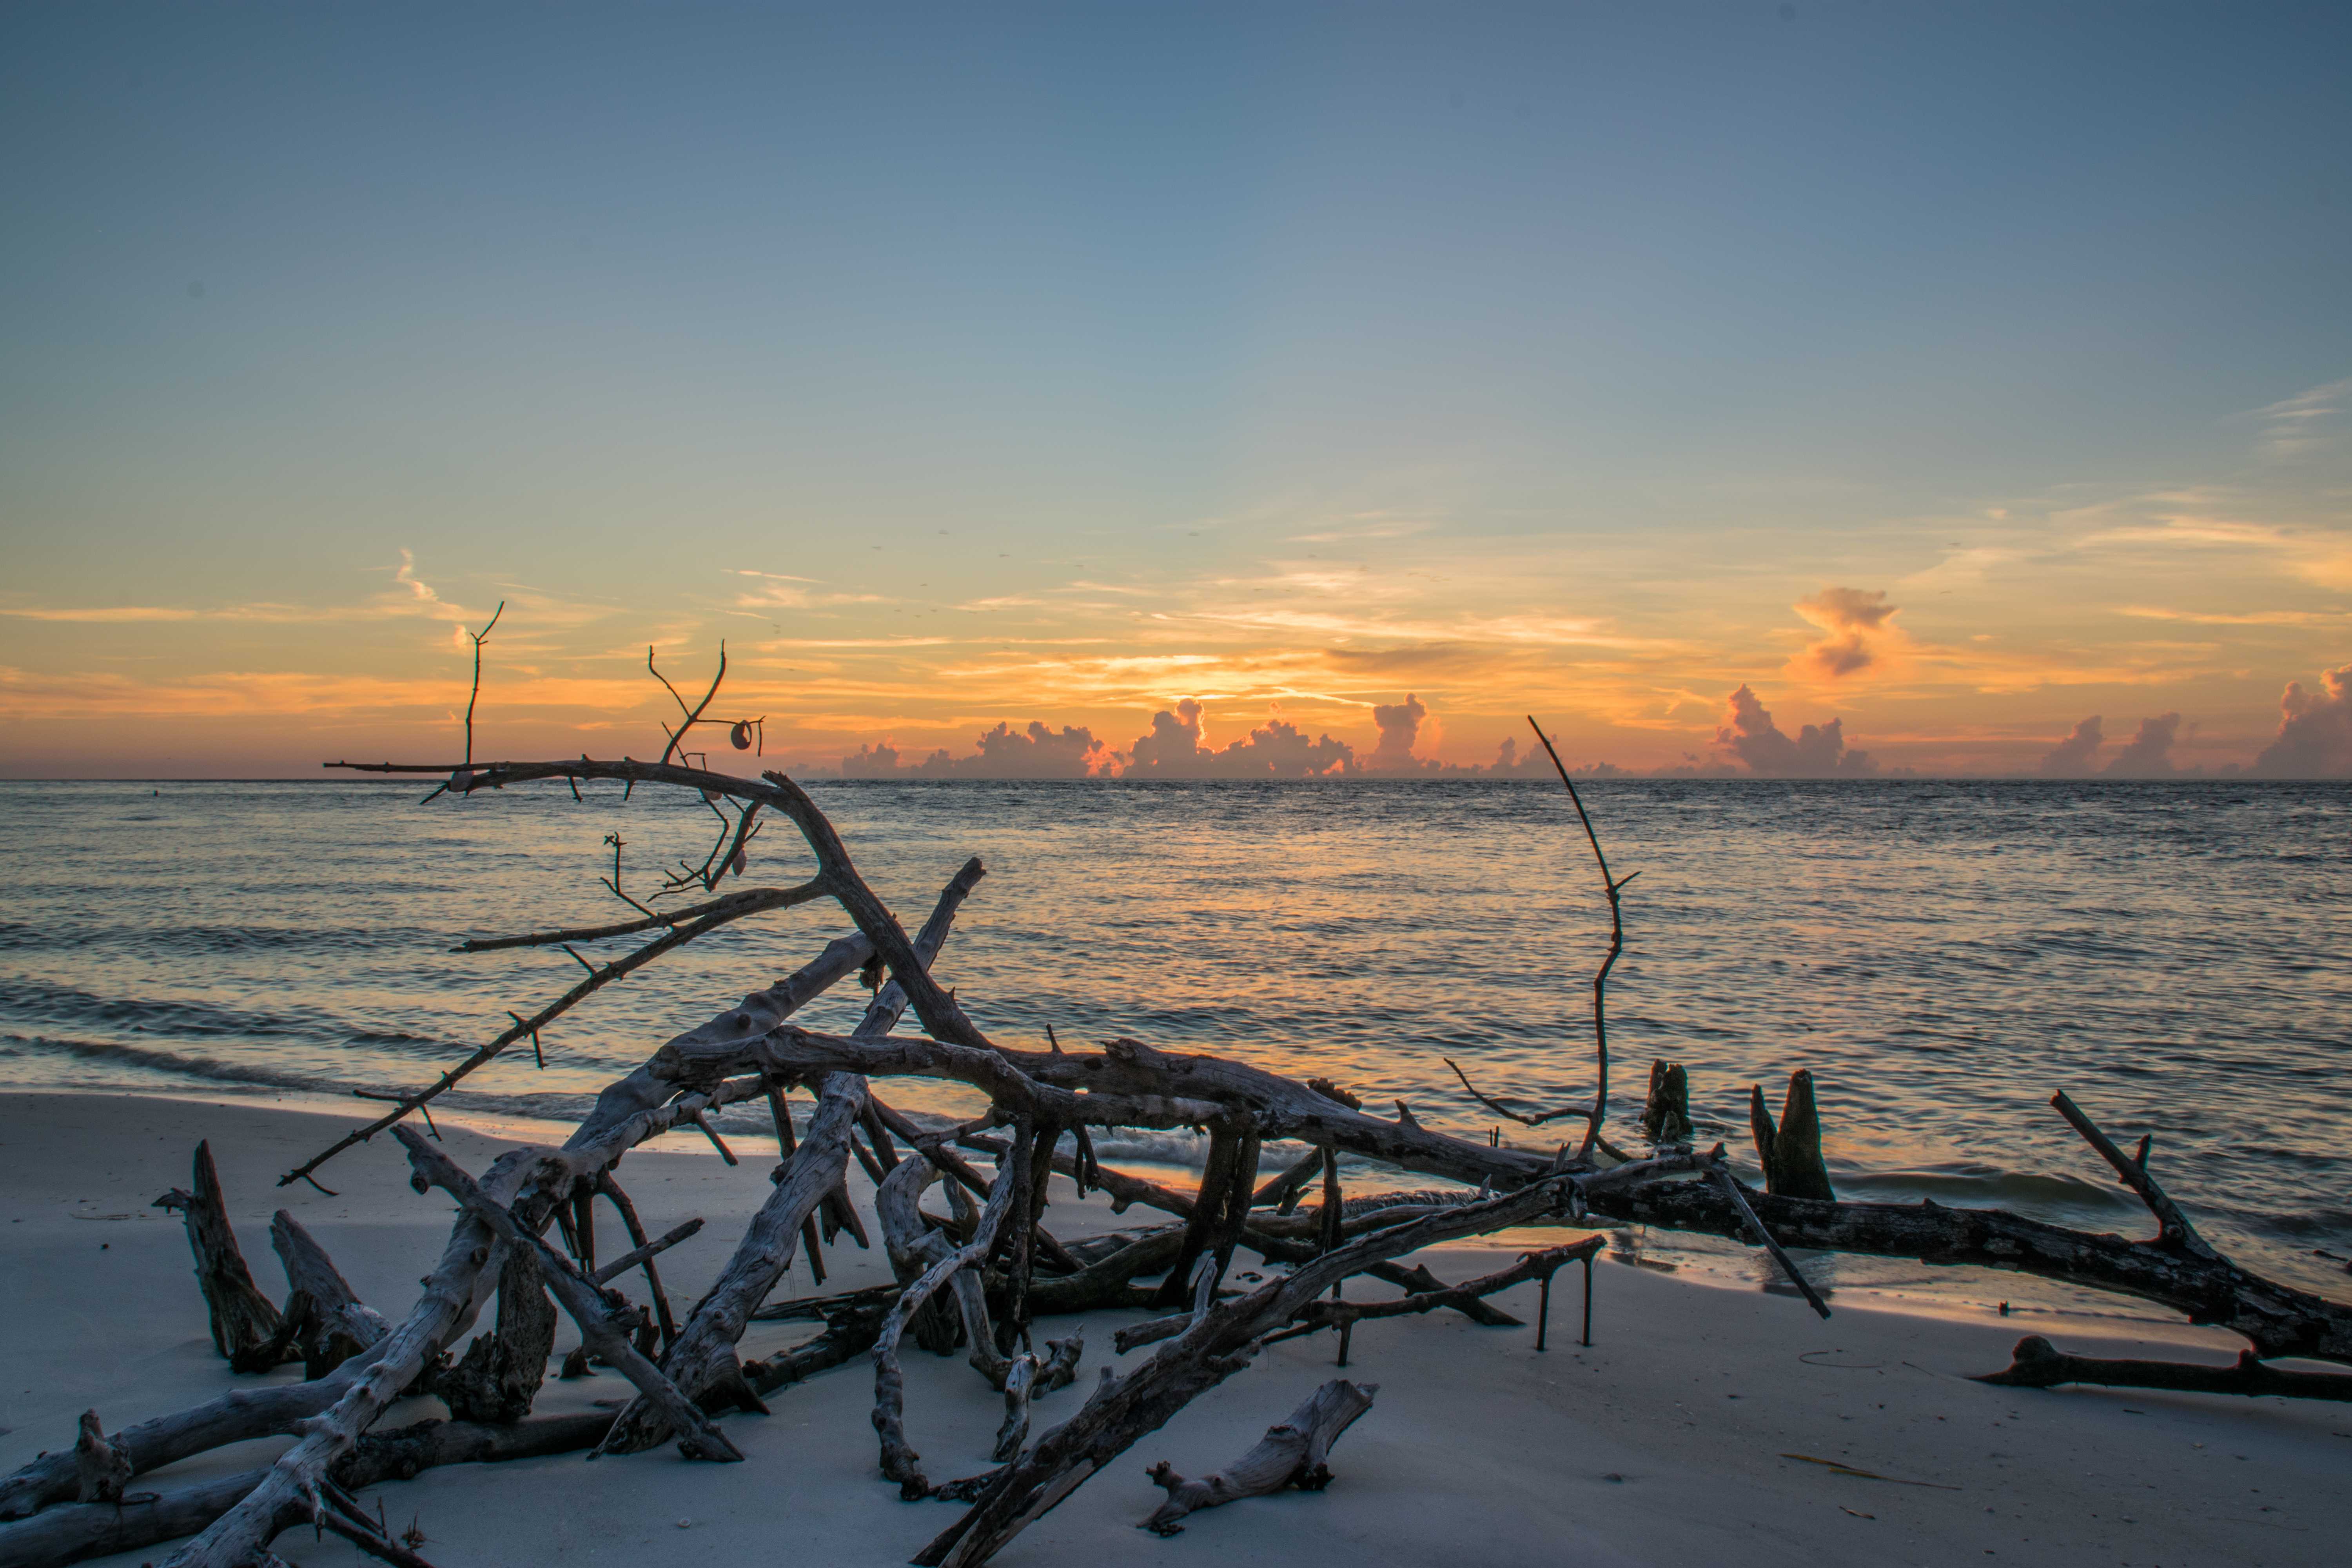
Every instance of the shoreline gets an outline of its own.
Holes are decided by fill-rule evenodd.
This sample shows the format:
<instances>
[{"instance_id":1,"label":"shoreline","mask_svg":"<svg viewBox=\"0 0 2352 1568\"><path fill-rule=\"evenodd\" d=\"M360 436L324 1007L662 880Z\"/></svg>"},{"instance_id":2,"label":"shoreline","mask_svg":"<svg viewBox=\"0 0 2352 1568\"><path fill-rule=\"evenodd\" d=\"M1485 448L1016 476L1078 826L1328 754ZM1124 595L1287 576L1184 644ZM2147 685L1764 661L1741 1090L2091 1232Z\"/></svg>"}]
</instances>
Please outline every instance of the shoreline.
<instances>
[{"instance_id":1,"label":"shoreline","mask_svg":"<svg viewBox=\"0 0 2352 1568\"><path fill-rule=\"evenodd\" d=\"M1460 1521L1478 1518L1486 1563L2315 1563L2331 1560L2352 1518L2339 1476L2352 1451L2352 1418L2340 1405L2127 1390L2020 1391L1975 1384L2032 1325L1924 1316L1840 1300L1829 1323L1774 1292L1716 1289L1603 1258L1595 1268L1594 1346L1578 1347L1574 1289L1554 1302L1550 1352L1535 1353L1531 1329L1481 1329L1443 1315L1360 1326L1344 1374L1328 1334L1282 1343L1128 1452L1005 1552L1007 1568L1078 1561L1327 1563L1345 1553L1373 1568L1458 1558ZM447 1229L447 1201L410 1193L396 1144L354 1148L327 1172L336 1194L274 1186L275 1175L350 1117L290 1107L50 1091L0 1093L0 1237L5 1237L11 1335L0 1355L0 1467L69 1439L79 1411L96 1407L109 1430L242 1384L212 1352L180 1223L148 1204L185 1176L194 1142L210 1138L247 1263L267 1295L284 1291L263 1227L281 1205L314 1231L364 1300L397 1319ZM580 1468L577 1456L438 1470L369 1490L393 1518L415 1517L442 1568L531 1561L692 1565L774 1552L780 1536L814 1562L897 1563L953 1516L943 1507L902 1504L874 1471L870 1378L862 1358L770 1397L771 1416L727 1418L747 1466L689 1466L667 1449ZM1329 1490L1250 1500L1192 1519L1184 1536L1160 1543L1133 1531L1160 1498L1142 1470L1160 1458L1196 1477L1228 1463L1312 1387L1336 1374L1381 1385L1378 1404L1334 1450ZM701 1214L709 1231L664 1259L673 1295L689 1301L722 1261L764 1188L764 1151L735 1168L674 1136L631 1154L624 1176L653 1231ZM936 1477L982 1470L1000 1402L960 1360L908 1356L909 1433ZM1103 1366L1133 1362L1109 1353L1110 1331L1141 1314L1090 1313L1078 1386L1039 1403L1037 1431L1067 1418ZM2085 1353L2180 1355L2179 1344L2115 1325L2064 1330L2064 1347ZM274 1441L201 1457L142 1483L163 1490L266 1462ZM1065 1236L1126 1224L1056 1181L1052 1223ZM541 1413L582 1409L626 1389L611 1373L542 1389ZM829 1291L887 1279L878 1252L828 1248ZM443 1120L450 1153L477 1168L499 1144L479 1128ZM1442 1277L1483 1272L1498 1248L1456 1247L1423 1255ZM759 1355L806 1337L809 1324L756 1324L744 1346ZM313 1567L359 1559L304 1534L286 1544ZM1532 1324L1536 1291L1524 1286L1494 1300ZM391 1412L387 1426L443 1413L422 1399ZM814 1289L798 1261L778 1297Z\"/></svg>"}]
</instances>

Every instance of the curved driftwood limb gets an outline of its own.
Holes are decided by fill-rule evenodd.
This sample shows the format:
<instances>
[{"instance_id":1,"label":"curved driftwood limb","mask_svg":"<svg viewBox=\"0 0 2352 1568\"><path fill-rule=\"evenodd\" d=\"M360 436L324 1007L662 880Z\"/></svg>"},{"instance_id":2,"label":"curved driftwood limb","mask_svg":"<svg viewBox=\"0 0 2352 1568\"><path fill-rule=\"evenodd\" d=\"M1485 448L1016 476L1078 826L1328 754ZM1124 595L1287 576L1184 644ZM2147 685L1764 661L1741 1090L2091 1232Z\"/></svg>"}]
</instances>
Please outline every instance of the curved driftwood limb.
<instances>
[{"instance_id":1,"label":"curved driftwood limb","mask_svg":"<svg viewBox=\"0 0 2352 1568\"><path fill-rule=\"evenodd\" d=\"M1320 1173L1327 1152L1318 1146L1310 1148L1307 1153L1262 1186L1251 1197L1250 1207L1276 1206L1278 1215L1287 1215L1293 1210L1307 1189Z\"/></svg>"},{"instance_id":2,"label":"curved driftwood limb","mask_svg":"<svg viewBox=\"0 0 2352 1568\"><path fill-rule=\"evenodd\" d=\"M1326 1461L1330 1448L1351 1424L1370 1409L1380 1386L1333 1379L1299 1405L1284 1422L1270 1427L1257 1444L1223 1469L1198 1481L1185 1479L1163 1460L1146 1472L1169 1496L1140 1526L1164 1537L1181 1532L1181 1521L1190 1513L1295 1486L1307 1490L1322 1490L1332 1479Z\"/></svg>"},{"instance_id":3,"label":"curved driftwood limb","mask_svg":"<svg viewBox=\"0 0 2352 1568\"><path fill-rule=\"evenodd\" d=\"M600 1290L556 1251L519 1221L510 1210L486 1194L457 1164L412 1129L401 1127L393 1131L407 1150L414 1173L413 1185L440 1187L456 1198L509 1249L535 1251L543 1280L578 1327L588 1348L639 1388L642 1397L657 1405L681 1432L679 1448L690 1458L740 1463L741 1453L677 1387L634 1347Z\"/></svg>"},{"instance_id":4,"label":"curved driftwood limb","mask_svg":"<svg viewBox=\"0 0 2352 1568\"><path fill-rule=\"evenodd\" d=\"M1133 1284L1137 1278L1161 1274L1171 1268L1182 1247L1183 1231L1173 1227L1144 1237L1081 1269L1077 1274L1034 1281L1029 1300L1032 1311L1043 1316L1108 1310L1148 1310L1156 1294L1154 1288Z\"/></svg>"},{"instance_id":5,"label":"curved driftwood limb","mask_svg":"<svg viewBox=\"0 0 2352 1568\"><path fill-rule=\"evenodd\" d=\"M900 1289L911 1285L927 1268L953 1249L953 1244L927 1222L919 1210L920 1194L943 1173L919 1151L917 1156L898 1165L877 1188L874 1205L889 1261ZM945 1303L935 1297L918 1309L909 1323L917 1343L935 1355L951 1354L957 1344L957 1322ZM995 1353L992 1334L972 1337L974 1359ZM980 1322L984 1329L987 1321L983 1303ZM1002 1386L1001 1369L991 1382Z\"/></svg>"},{"instance_id":6,"label":"curved driftwood limb","mask_svg":"<svg viewBox=\"0 0 2352 1568\"><path fill-rule=\"evenodd\" d=\"M981 1264L993 1248L997 1231L1021 1195L1023 1161L1009 1158L980 1217L972 1241L932 1263L899 1297L886 1317L871 1353L876 1371L876 1399L872 1420L881 1442L880 1467L885 1477L899 1483L902 1497L911 1501L926 1495L930 1488L919 1468L919 1455L906 1443L903 1424L904 1387L897 1353L898 1343L914 1311L957 1271ZM1027 1137L1028 1128L1023 1127L1019 1142Z\"/></svg>"},{"instance_id":7,"label":"curved driftwood limb","mask_svg":"<svg viewBox=\"0 0 2352 1568\"><path fill-rule=\"evenodd\" d=\"M851 1129L858 1123L866 1104L866 1080L855 1072L831 1072L818 1083L818 1113L724 1270L692 1313L663 1360L663 1370L694 1402L731 1394L737 1404L757 1408L757 1401L742 1380L734 1348L756 1310L788 1269L803 1222L843 1181ZM958 910L986 871L976 858L968 861L948 883L919 937L917 949L927 964L944 942ZM671 1428L642 1398L625 1411L606 1443L606 1452L635 1452L658 1444ZM887 1037L906 1006L906 991L895 981L880 989L846 1044L856 1046Z\"/></svg>"},{"instance_id":8,"label":"curved driftwood limb","mask_svg":"<svg viewBox=\"0 0 2352 1568\"><path fill-rule=\"evenodd\" d=\"M1044 1357L1024 1353L1011 1360L1001 1385L1007 1410L993 1444L992 1458L1001 1464L1018 1457L1027 1436L1033 1401L1072 1383L1084 1349L1084 1330L1081 1324L1069 1338L1047 1341ZM927 1495L936 1498L942 1496L945 1489L935 1488Z\"/></svg>"},{"instance_id":9,"label":"curved driftwood limb","mask_svg":"<svg viewBox=\"0 0 2352 1568\"><path fill-rule=\"evenodd\" d=\"M1452 1205L1360 1237L1234 1301L1211 1308L1197 1322L1124 1378L1106 1379L1085 1406L1002 1473L972 1509L912 1559L923 1568L958 1568L984 1562L1141 1436L1161 1425L1192 1399L1247 1365L1261 1338L1283 1326L1333 1284L1370 1266L1454 1237L1502 1229L1565 1210L1573 1220L1592 1196L1705 1167L1703 1156L1678 1154L1591 1174L1561 1174L1484 1201Z\"/></svg>"},{"instance_id":10,"label":"curved driftwood limb","mask_svg":"<svg viewBox=\"0 0 2352 1568\"><path fill-rule=\"evenodd\" d=\"M905 988L909 1003L927 1030L942 1040L987 1050L992 1045L949 993L932 982L896 918L864 882L834 826L799 785L782 773L766 772L758 782L679 764L585 759L542 762L504 762L479 765L451 787L458 795L550 778L672 784L759 805L785 816L798 828L818 863L819 879L869 942L884 964ZM335 762L323 766L383 773L424 773L453 771L438 764L357 763Z\"/></svg>"},{"instance_id":11,"label":"curved driftwood limb","mask_svg":"<svg viewBox=\"0 0 2352 1568\"><path fill-rule=\"evenodd\" d=\"M2264 1365L2253 1352L2242 1352L2231 1366L2080 1357L2059 1352L2043 1337L2028 1335L2015 1345L2011 1365L2000 1373L1976 1375L1972 1380L1987 1384L2046 1389L2068 1383L2252 1396L2271 1395L2352 1403L2352 1376L2280 1370Z\"/></svg>"},{"instance_id":12,"label":"curved driftwood limb","mask_svg":"<svg viewBox=\"0 0 2352 1568\"><path fill-rule=\"evenodd\" d=\"M254 1284L224 1206L217 1173L207 1142L200 1142L193 1157L192 1191L174 1188L154 1200L152 1206L181 1212L196 1267L196 1277L207 1308L211 1335L216 1351L238 1372L266 1372L285 1358L279 1341L280 1311Z\"/></svg>"}]
</instances>

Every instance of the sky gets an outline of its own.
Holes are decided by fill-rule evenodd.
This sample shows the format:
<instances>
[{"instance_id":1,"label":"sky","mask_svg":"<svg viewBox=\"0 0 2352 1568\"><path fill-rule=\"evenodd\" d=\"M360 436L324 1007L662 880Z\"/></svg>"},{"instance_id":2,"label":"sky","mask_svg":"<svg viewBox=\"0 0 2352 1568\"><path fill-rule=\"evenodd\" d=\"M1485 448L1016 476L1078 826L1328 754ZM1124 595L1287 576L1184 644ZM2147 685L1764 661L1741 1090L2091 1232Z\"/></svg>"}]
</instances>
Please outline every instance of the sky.
<instances>
[{"instance_id":1,"label":"sky","mask_svg":"<svg viewBox=\"0 0 2352 1568\"><path fill-rule=\"evenodd\" d=\"M806 773L1402 773L1526 764L1534 713L1576 766L1762 774L2352 773L2352 11L2339 5L1796 5L846 6L15 5L0 13L0 775L309 776L332 757L460 758L475 630L505 605L484 650L476 755L649 754L672 709L646 658L695 697L726 648L720 715L760 719L761 763Z\"/></svg>"}]
</instances>

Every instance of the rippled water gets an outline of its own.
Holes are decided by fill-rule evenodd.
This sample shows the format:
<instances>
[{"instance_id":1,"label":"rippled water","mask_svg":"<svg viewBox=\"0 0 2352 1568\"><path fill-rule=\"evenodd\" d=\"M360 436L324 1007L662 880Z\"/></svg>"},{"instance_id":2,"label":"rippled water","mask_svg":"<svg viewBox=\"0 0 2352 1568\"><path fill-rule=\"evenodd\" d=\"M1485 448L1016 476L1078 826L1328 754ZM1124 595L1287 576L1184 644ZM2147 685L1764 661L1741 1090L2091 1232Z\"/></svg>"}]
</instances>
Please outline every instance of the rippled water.
<instances>
[{"instance_id":1,"label":"rippled water","mask_svg":"<svg viewBox=\"0 0 2352 1568\"><path fill-rule=\"evenodd\" d=\"M2118 1138L2154 1131L2156 1168L2202 1226L2256 1267L2341 1296L2351 1243L2352 792L2340 785L1870 782L1840 784L1609 781L1587 797L1625 892L1628 946L1611 985L1619 1128L1628 1135L1653 1057L1686 1063L1701 1124L1745 1154L1747 1087L1808 1066L1819 1082L1833 1176L1844 1195L2000 1204L2097 1229L2147 1227L2046 1102L2063 1087ZM1482 1137L1497 1120L1462 1092L1440 1058L1459 1059L1487 1092L1550 1107L1590 1093L1589 980L1607 942L1606 905L1571 810L1556 784L858 784L817 786L866 876L912 926L966 854L991 868L939 964L982 1026L1014 1043L1129 1036L1339 1079L1381 1107L1402 1096L1423 1121ZM535 788L418 807L418 787L339 784L0 784L0 837L12 889L0 924L0 1084L223 1091L411 1086L572 983L578 970L560 951L452 955L458 937L626 915L594 882L623 835L630 891L645 897L663 860L701 852L709 814L697 802ZM548 1032L544 1069L524 1047L470 1080L456 1105L563 1117L665 1038L801 963L845 923L813 905L706 939L598 995ZM808 858L781 824L755 844L751 883L798 880ZM818 1027L845 1023L861 995L847 986L806 1016ZM947 1090L900 1085L893 1099L944 1110Z\"/></svg>"}]
</instances>

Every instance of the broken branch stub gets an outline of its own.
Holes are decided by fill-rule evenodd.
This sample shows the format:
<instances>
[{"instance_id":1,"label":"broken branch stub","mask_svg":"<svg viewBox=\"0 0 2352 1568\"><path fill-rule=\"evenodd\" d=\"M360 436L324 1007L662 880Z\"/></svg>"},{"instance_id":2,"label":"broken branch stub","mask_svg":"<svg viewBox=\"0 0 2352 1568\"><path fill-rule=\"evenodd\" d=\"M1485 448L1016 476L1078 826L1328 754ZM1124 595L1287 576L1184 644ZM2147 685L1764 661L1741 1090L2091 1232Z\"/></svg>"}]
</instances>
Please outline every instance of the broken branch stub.
<instances>
[{"instance_id":1,"label":"broken branch stub","mask_svg":"<svg viewBox=\"0 0 2352 1568\"><path fill-rule=\"evenodd\" d=\"M278 1309L255 1286L226 1212L217 1173L207 1141L199 1142L193 1159L192 1191L174 1188L154 1200L153 1206L182 1213L201 1290L207 1306L211 1335L216 1351L239 1372L265 1372L278 1363L281 1319Z\"/></svg>"}]
</instances>

